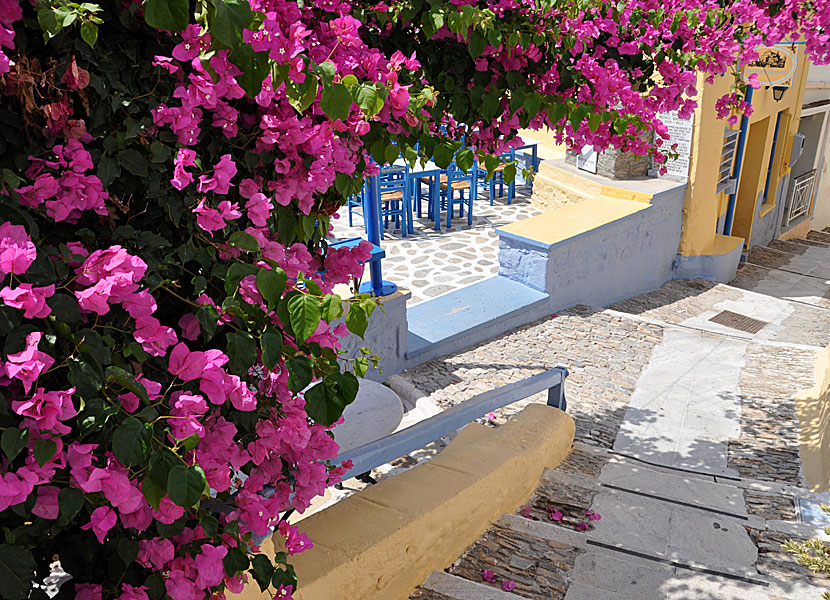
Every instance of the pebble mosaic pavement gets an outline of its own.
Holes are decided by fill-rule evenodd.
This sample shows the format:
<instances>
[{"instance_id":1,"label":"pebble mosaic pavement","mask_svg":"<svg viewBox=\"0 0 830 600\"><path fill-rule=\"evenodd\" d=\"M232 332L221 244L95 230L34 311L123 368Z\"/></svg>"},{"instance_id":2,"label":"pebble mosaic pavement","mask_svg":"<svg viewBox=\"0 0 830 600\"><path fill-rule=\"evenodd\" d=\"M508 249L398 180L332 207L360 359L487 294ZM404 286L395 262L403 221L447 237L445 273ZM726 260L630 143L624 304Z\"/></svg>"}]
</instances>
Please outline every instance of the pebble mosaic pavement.
<instances>
[{"instance_id":1,"label":"pebble mosaic pavement","mask_svg":"<svg viewBox=\"0 0 830 600\"><path fill-rule=\"evenodd\" d=\"M400 229L387 228L380 246L387 252L382 264L384 278L412 292L408 305L431 299L498 274L498 237L495 228L540 214L539 210L532 206L526 188L519 188L512 204L506 204L506 198L496 198L492 207L486 198L479 198L474 205L473 226L467 226L467 216L452 218L452 229L446 230L446 215L442 213L441 232L434 230L434 222L426 218L426 201L422 219L414 218L414 234L402 238ZM339 219L333 219L333 235L338 239L366 237L361 216L354 215L352 228L348 224L348 209L340 210Z\"/></svg>"}]
</instances>

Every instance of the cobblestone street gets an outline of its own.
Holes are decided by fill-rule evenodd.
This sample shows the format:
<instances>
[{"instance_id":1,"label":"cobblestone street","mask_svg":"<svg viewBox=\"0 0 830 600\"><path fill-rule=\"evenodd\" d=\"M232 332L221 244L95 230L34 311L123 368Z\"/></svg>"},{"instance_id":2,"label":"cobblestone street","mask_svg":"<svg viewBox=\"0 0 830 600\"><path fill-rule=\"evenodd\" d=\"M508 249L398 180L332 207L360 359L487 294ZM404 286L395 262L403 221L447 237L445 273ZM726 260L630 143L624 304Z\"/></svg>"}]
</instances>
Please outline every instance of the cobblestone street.
<instances>
[{"instance_id":1,"label":"cobblestone street","mask_svg":"<svg viewBox=\"0 0 830 600\"><path fill-rule=\"evenodd\" d=\"M810 239L754 249L732 286L698 280L669 282L659 290L603 309L581 305L458 353L433 360L403 373L400 377L441 410L485 391L560 364L571 370L566 386L569 412L577 422L575 450L556 470L548 471L527 508L501 519L447 571L432 574L412 598L511 600L521 598L561 598L565 600L657 599L800 600L819 597L830 581L807 571L779 548L783 540L825 536L820 528L798 522L797 499L817 497L807 489L801 464L794 395L814 385L815 355L830 342L826 295L810 277L820 263L830 264L830 238L811 234ZM709 320L725 310L761 322L753 333ZM487 423L497 426L530 402L546 402L542 394L499 410ZM603 515L592 527L575 527L589 510ZM772 285L784 276L788 285ZM412 465L424 457L410 457Z\"/></svg>"}]
</instances>

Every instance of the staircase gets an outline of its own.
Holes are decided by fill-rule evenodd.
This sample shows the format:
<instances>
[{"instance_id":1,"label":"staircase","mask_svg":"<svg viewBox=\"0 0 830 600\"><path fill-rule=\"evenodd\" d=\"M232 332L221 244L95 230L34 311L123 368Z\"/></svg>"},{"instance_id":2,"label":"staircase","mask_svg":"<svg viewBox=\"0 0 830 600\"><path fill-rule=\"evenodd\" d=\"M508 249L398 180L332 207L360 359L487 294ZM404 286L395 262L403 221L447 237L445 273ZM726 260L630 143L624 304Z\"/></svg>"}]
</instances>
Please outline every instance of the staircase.
<instances>
[{"instance_id":1,"label":"staircase","mask_svg":"<svg viewBox=\"0 0 830 600\"><path fill-rule=\"evenodd\" d=\"M822 231L810 231L806 238L789 240L774 240L766 246L755 246L747 253L745 261L739 266L736 278L730 285L750 289L778 297L823 307L830 308L830 286L827 282L830 278L830 227Z\"/></svg>"},{"instance_id":2,"label":"staircase","mask_svg":"<svg viewBox=\"0 0 830 600\"><path fill-rule=\"evenodd\" d=\"M448 570L431 574L410 600L593 600L656 599L792 600L819 599L828 582L796 568L793 560L777 548L784 539L817 536L816 528L783 520L792 517L793 498L810 492L792 486L698 473L678 468L666 468L603 449L577 444L571 456L557 469L547 471L529 504L516 514L506 514ZM588 509L601 515L601 520L587 521L594 529L579 531Z\"/></svg>"}]
</instances>

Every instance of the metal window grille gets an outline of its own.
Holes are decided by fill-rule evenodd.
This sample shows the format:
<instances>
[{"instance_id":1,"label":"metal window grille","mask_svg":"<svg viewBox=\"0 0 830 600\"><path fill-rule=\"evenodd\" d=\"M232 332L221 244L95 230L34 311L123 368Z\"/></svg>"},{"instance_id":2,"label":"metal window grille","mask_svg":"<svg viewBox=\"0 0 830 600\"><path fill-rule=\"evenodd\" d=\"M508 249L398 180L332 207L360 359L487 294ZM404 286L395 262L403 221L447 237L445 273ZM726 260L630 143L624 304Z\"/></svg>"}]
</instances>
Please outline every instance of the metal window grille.
<instances>
[{"instance_id":1,"label":"metal window grille","mask_svg":"<svg viewBox=\"0 0 830 600\"><path fill-rule=\"evenodd\" d=\"M730 181L733 163L740 131L736 130L726 129L722 148L721 161L719 167L716 193L720 193L727 190L730 186Z\"/></svg>"},{"instance_id":2,"label":"metal window grille","mask_svg":"<svg viewBox=\"0 0 830 600\"><path fill-rule=\"evenodd\" d=\"M818 171L814 169L793 179L793 184L789 204L785 212L782 225L787 226L799 217L806 215L809 211L811 206Z\"/></svg>"}]
</instances>

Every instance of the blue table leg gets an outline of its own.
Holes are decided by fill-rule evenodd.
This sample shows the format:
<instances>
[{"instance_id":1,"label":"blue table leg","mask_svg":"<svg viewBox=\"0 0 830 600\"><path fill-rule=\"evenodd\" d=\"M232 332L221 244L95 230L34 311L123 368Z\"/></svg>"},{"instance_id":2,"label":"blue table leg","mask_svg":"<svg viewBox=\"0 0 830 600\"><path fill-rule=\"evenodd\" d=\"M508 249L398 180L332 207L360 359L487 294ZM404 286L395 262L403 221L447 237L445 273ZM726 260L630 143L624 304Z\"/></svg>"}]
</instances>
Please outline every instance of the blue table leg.
<instances>
[{"instance_id":1,"label":"blue table leg","mask_svg":"<svg viewBox=\"0 0 830 600\"><path fill-rule=\"evenodd\" d=\"M435 222L435 230L441 231L440 218L440 175L435 175L434 180L432 198L431 198L433 205L433 214Z\"/></svg>"},{"instance_id":2,"label":"blue table leg","mask_svg":"<svg viewBox=\"0 0 830 600\"><path fill-rule=\"evenodd\" d=\"M379 205L380 192L378 176L369 177L364 208L367 237L372 244L380 246L381 229ZM359 293L371 293L375 296L385 296L393 293L398 289L394 283L382 280L381 260L374 260L369 263L370 273L370 282L363 282L359 289Z\"/></svg>"}]
</instances>

